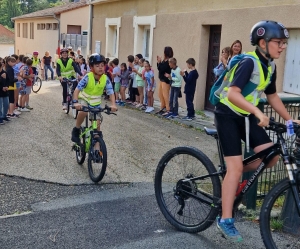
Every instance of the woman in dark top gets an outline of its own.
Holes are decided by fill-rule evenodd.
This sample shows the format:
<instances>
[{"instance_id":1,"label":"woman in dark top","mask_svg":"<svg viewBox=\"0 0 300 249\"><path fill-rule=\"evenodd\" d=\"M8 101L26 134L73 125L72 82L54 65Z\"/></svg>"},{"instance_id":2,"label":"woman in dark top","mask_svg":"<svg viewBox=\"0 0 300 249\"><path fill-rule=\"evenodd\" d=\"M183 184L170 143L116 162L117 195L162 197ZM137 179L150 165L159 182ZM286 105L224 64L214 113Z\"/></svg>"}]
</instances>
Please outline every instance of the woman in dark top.
<instances>
[{"instance_id":1,"label":"woman in dark top","mask_svg":"<svg viewBox=\"0 0 300 249\"><path fill-rule=\"evenodd\" d=\"M6 116L8 112L9 105L8 88L9 84L8 79L6 76L6 72L4 70L4 61L1 57L0 59L0 125L4 124L3 120L8 121L10 120L6 117Z\"/></svg>"},{"instance_id":2,"label":"woman in dark top","mask_svg":"<svg viewBox=\"0 0 300 249\"><path fill-rule=\"evenodd\" d=\"M49 51L47 51L46 50L45 55L43 58L43 62L45 75L45 79L47 82L48 78L48 73L47 75L48 69L49 69L51 73L51 80L54 80L54 72L51 66L52 61L52 57L50 55Z\"/></svg>"},{"instance_id":3,"label":"woman in dark top","mask_svg":"<svg viewBox=\"0 0 300 249\"><path fill-rule=\"evenodd\" d=\"M166 115L169 113L170 109L169 102L170 84L171 84L170 80L166 77L165 76L166 73L169 74L171 73L171 69L169 65L169 61L168 60L173 57L173 49L170 47L165 47L164 50L164 56L163 61L161 57L157 56L157 68L159 72L159 78L160 82L159 87L159 97L161 104L161 110L157 113L161 114ZM163 111L164 108L166 108L166 112Z\"/></svg>"}]
</instances>

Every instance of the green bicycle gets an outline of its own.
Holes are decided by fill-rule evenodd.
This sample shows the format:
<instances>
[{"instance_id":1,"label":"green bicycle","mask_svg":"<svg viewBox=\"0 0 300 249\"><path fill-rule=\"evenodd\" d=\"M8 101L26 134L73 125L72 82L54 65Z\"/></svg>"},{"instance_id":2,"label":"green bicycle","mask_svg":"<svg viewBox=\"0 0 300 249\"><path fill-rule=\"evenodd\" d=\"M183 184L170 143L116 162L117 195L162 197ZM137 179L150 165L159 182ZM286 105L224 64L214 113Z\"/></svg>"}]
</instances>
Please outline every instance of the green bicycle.
<instances>
[{"instance_id":1,"label":"green bicycle","mask_svg":"<svg viewBox=\"0 0 300 249\"><path fill-rule=\"evenodd\" d=\"M103 119L102 112L104 112L109 115L112 114L117 115L111 112L111 108L106 105L104 108L95 108L88 106L83 106L81 111L85 112L89 112L90 118L86 117L86 123L85 127L81 127L80 142L79 144L74 144L72 149L75 151L77 163L81 165L84 163L87 152L88 154L88 169L89 175L92 181L96 183L102 180L103 176L104 177L107 165L107 151L102 132L97 130L97 115L100 116L100 122L102 123ZM92 121L92 125L89 127L88 123L89 119ZM99 145L99 149L94 149L97 144Z\"/></svg>"}]
</instances>

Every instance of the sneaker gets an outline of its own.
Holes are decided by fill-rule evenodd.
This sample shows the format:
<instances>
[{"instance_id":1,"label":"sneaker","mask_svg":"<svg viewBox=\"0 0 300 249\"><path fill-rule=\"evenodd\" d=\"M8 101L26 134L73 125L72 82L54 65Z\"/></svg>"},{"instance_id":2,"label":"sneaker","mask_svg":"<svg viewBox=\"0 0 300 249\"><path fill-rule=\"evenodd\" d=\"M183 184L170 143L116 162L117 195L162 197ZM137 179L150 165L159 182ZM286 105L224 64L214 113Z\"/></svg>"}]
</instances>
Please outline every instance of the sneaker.
<instances>
[{"instance_id":1,"label":"sneaker","mask_svg":"<svg viewBox=\"0 0 300 249\"><path fill-rule=\"evenodd\" d=\"M115 102L116 104L120 102L121 101L117 100Z\"/></svg>"},{"instance_id":2,"label":"sneaker","mask_svg":"<svg viewBox=\"0 0 300 249\"><path fill-rule=\"evenodd\" d=\"M172 114L172 118L179 118L179 115L177 114Z\"/></svg>"},{"instance_id":3,"label":"sneaker","mask_svg":"<svg viewBox=\"0 0 300 249\"><path fill-rule=\"evenodd\" d=\"M3 119L0 119L0 125L4 125L4 123Z\"/></svg>"},{"instance_id":4,"label":"sneaker","mask_svg":"<svg viewBox=\"0 0 300 249\"><path fill-rule=\"evenodd\" d=\"M151 112L149 111L150 109L150 107L147 107L145 111L147 113Z\"/></svg>"},{"instance_id":5,"label":"sneaker","mask_svg":"<svg viewBox=\"0 0 300 249\"><path fill-rule=\"evenodd\" d=\"M19 116L17 115L13 113L14 114L7 114L7 118L17 118Z\"/></svg>"},{"instance_id":6,"label":"sneaker","mask_svg":"<svg viewBox=\"0 0 300 249\"><path fill-rule=\"evenodd\" d=\"M63 109L62 107L63 110L67 110L67 104L65 102L63 105Z\"/></svg>"},{"instance_id":7,"label":"sneaker","mask_svg":"<svg viewBox=\"0 0 300 249\"><path fill-rule=\"evenodd\" d=\"M148 108L146 106L142 106L141 109L142 110L146 110Z\"/></svg>"},{"instance_id":8,"label":"sneaker","mask_svg":"<svg viewBox=\"0 0 300 249\"><path fill-rule=\"evenodd\" d=\"M154 114L164 114L166 110L167 109L163 108L161 109L157 112Z\"/></svg>"},{"instance_id":9,"label":"sneaker","mask_svg":"<svg viewBox=\"0 0 300 249\"><path fill-rule=\"evenodd\" d=\"M81 129L74 127L71 134L72 135L71 140L72 141L75 143L79 144L80 142L80 136L79 138L80 134L80 130Z\"/></svg>"},{"instance_id":10,"label":"sneaker","mask_svg":"<svg viewBox=\"0 0 300 249\"><path fill-rule=\"evenodd\" d=\"M30 112L30 110L25 107L23 109L22 107L20 111L23 112Z\"/></svg>"},{"instance_id":11,"label":"sneaker","mask_svg":"<svg viewBox=\"0 0 300 249\"><path fill-rule=\"evenodd\" d=\"M142 104L138 104L134 107L138 108L142 107Z\"/></svg>"},{"instance_id":12,"label":"sneaker","mask_svg":"<svg viewBox=\"0 0 300 249\"><path fill-rule=\"evenodd\" d=\"M170 114L172 112L167 111L166 112L162 114L162 116L166 116Z\"/></svg>"},{"instance_id":13,"label":"sneaker","mask_svg":"<svg viewBox=\"0 0 300 249\"><path fill-rule=\"evenodd\" d=\"M168 114L162 116L165 118L172 118L173 113L169 112Z\"/></svg>"},{"instance_id":14,"label":"sneaker","mask_svg":"<svg viewBox=\"0 0 300 249\"><path fill-rule=\"evenodd\" d=\"M192 118L188 116L184 117L181 119L187 121L192 121Z\"/></svg>"},{"instance_id":15,"label":"sneaker","mask_svg":"<svg viewBox=\"0 0 300 249\"><path fill-rule=\"evenodd\" d=\"M153 107L149 107L149 113L155 110L154 109Z\"/></svg>"},{"instance_id":16,"label":"sneaker","mask_svg":"<svg viewBox=\"0 0 300 249\"><path fill-rule=\"evenodd\" d=\"M221 222L221 218L217 217L217 227L218 229L226 239L230 240L233 242L240 242L243 240L242 237L234 225L234 219L232 218L225 219L223 220L225 221Z\"/></svg>"},{"instance_id":17,"label":"sneaker","mask_svg":"<svg viewBox=\"0 0 300 249\"><path fill-rule=\"evenodd\" d=\"M7 117L3 118L3 120L7 122L12 121L8 118Z\"/></svg>"},{"instance_id":18,"label":"sneaker","mask_svg":"<svg viewBox=\"0 0 300 249\"><path fill-rule=\"evenodd\" d=\"M25 107L30 110L33 110L33 108L28 105Z\"/></svg>"},{"instance_id":19,"label":"sneaker","mask_svg":"<svg viewBox=\"0 0 300 249\"><path fill-rule=\"evenodd\" d=\"M20 115L22 113L20 111L16 110L15 109L13 113L16 115Z\"/></svg>"}]
</instances>

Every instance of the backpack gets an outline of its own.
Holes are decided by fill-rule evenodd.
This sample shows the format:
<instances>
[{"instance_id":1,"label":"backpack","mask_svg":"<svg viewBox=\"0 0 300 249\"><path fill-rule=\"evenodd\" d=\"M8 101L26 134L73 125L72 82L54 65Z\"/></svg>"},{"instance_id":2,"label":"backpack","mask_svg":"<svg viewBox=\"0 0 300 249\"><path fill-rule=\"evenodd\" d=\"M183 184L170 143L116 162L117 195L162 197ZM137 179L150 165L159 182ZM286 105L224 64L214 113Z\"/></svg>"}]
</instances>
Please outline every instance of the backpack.
<instances>
[{"instance_id":1,"label":"backpack","mask_svg":"<svg viewBox=\"0 0 300 249\"><path fill-rule=\"evenodd\" d=\"M215 82L212 87L210 91L209 100L213 106L220 102L220 94L225 87L229 87L229 86L231 83L227 81L224 81L224 79L227 73L235 69L235 68L242 59L247 58L251 58L257 60L254 56L247 54L240 54L233 57L232 57L224 71L222 73Z\"/></svg>"}]
</instances>

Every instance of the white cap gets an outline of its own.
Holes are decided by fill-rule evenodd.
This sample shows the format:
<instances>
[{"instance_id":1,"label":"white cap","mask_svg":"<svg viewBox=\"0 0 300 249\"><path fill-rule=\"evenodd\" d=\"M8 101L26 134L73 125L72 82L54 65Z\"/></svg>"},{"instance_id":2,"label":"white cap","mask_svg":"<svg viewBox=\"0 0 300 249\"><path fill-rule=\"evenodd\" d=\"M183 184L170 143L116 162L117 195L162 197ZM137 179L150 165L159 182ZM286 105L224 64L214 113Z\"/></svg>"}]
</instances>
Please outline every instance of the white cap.
<instances>
[{"instance_id":1,"label":"white cap","mask_svg":"<svg viewBox=\"0 0 300 249\"><path fill-rule=\"evenodd\" d=\"M72 49L72 46L69 46L68 49Z\"/></svg>"}]
</instances>

